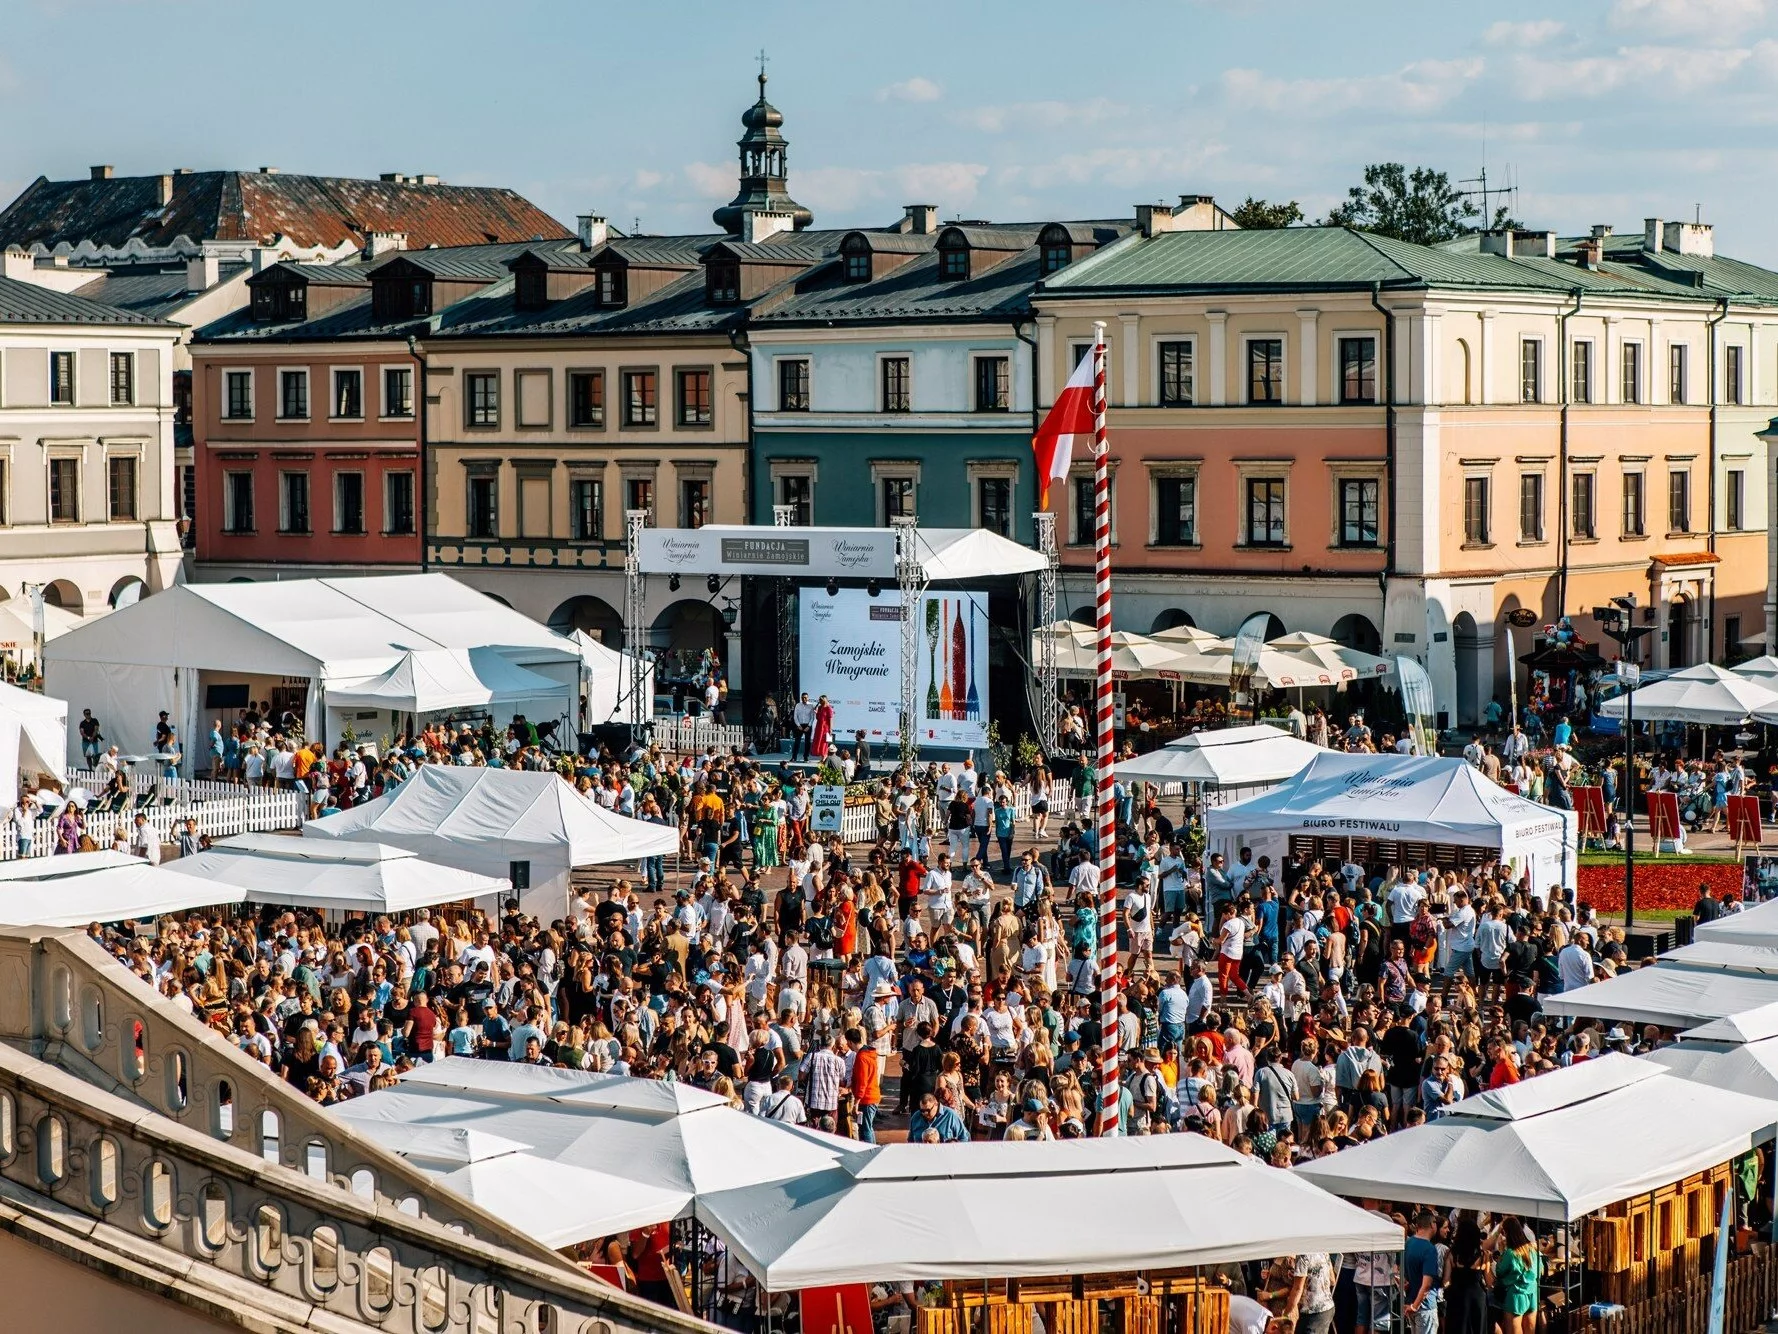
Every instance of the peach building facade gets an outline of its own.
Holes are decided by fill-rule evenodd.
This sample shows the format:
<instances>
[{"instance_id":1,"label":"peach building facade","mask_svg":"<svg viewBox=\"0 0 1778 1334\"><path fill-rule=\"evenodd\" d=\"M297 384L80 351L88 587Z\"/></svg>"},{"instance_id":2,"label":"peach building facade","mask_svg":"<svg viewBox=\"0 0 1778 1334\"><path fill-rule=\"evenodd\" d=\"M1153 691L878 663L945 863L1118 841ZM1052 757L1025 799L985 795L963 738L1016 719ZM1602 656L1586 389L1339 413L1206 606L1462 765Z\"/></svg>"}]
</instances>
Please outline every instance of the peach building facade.
<instances>
[{"instance_id":1,"label":"peach building facade","mask_svg":"<svg viewBox=\"0 0 1778 1334\"><path fill-rule=\"evenodd\" d=\"M1433 249L1326 227L1270 232L1172 232L1154 215L1147 230L1047 279L1035 297L1039 402L1050 402L1100 320L1106 324L1118 628L1145 631L1187 621L1227 634L1252 612L1269 611L1282 629L1326 632L1359 647L1418 658L1428 669L1447 723L1474 722L1492 694L1506 695L1507 654L1529 652L1542 626L1568 613L1583 638L1598 638L1591 607L1633 592L1655 632L1643 642L1647 665L1676 666L1756 654L1772 623L1769 471L1762 431L1778 405L1778 275L1714 257L1709 227L1651 222L1641 235L1489 234ZM1058 518L1067 611L1091 602L1091 535L1083 522L1090 460L1079 459ZM1509 630L1506 615L1523 606L1536 612L1534 629Z\"/></svg>"}]
</instances>

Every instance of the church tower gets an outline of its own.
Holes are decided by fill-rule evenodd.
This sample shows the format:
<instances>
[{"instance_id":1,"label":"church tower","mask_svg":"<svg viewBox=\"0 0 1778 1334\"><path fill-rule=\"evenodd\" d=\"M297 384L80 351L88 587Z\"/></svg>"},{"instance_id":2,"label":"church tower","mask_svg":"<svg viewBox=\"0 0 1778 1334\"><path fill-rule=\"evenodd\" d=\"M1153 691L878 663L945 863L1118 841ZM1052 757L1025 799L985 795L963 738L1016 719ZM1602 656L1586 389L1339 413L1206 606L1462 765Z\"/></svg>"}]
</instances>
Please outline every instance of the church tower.
<instances>
[{"instance_id":1,"label":"church tower","mask_svg":"<svg viewBox=\"0 0 1778 1334\"><path fill-rule=\"evenodd\" d=\"M744 135L739 139L740 189L734 200L713 212L714 222L730 234L743 235L753 230L748 224L749 214L788 215L795 230L807 228L813 220L812 213L789 197L786 187L787 165L787 142L780 132L784 116L768 102L765 93L767 78L763 65L758 76L759 98L743 115Z\"/></svg>"}]
</instances>

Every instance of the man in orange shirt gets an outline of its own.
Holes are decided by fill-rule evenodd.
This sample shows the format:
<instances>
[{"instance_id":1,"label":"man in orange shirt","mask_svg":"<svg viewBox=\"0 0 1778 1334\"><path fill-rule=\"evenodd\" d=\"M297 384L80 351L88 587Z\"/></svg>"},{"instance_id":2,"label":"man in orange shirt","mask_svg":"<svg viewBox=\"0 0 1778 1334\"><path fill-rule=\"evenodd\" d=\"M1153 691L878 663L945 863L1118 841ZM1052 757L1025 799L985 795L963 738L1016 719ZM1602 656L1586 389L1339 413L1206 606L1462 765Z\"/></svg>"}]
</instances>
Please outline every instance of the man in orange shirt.
<instances>
[{"instance_id":1,"label":"man in orange shirt","mask_svg":"<svg viewBox=\"0 0 1778 1334\"><path fill-rule=\"evenodd\" d=\"M856 1111L856 1138L865 1143L876 1143L874 1128L881 1100L881 1058L874 1045L867 1043L860 1028L849 1028L845 1034L846 1043L851 1050L851 1069L848 1083Z\"/></svg>"}]
</instances>

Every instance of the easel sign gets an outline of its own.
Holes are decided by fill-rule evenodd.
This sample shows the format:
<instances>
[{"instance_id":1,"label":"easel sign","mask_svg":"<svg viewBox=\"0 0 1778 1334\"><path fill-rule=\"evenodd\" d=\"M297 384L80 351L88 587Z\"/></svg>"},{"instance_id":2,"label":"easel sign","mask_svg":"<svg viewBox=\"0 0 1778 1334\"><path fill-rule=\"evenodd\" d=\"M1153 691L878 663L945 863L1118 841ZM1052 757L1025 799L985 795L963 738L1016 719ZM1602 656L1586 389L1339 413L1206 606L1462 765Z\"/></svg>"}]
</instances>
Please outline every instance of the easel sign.
<instances>
[{"instance_id":1,"label":"easel sign","mask_svg":"<svg viewBox=\"0 0 1778 1334\"><path fill-rule=\"evenodd\" d=\"M1676 794L1670 791L1651 791L1645 796L1650 834L1657 856L1663 840L1670 840L1677 844L1681 833L1679 810Z\"/></svg>"},{"instance_id":2,"label":"easel sign","mask_svg":"<svg viewBox=\"0 0 1778 1334\"><path fill-rule=\"evenodd\" d=\"M1727 799L1727 834L1736 845L1738 856L1744 846L1759 846L1762 840L1762 831L1758 797L1753 795L1730 795Z\"/></svg>"},{"instance_id":3,"label":"easel sign","mask_svg":"<svg viewBox=\"0 0 1778 1334\"><path fill-rule=\"evenodd\" d=\"M802 1334L870 1334L872 1323L869 1289L865 1284L849 1284L840 1286L800 1289Z\"/></svg>"},{"instance_id":4,"label":"easel sign","mask_svg":"<svg viewBox=\"0 0 1778 1334\"><path fill-rule=\"evenodd\" d=\"M1570 789L1578 822L1578 835L1583 839L1591 837L1603 837L1606 830L1606 814L1602 787L1598 786L1577 786Z\"/></svg>"}]
</instances>

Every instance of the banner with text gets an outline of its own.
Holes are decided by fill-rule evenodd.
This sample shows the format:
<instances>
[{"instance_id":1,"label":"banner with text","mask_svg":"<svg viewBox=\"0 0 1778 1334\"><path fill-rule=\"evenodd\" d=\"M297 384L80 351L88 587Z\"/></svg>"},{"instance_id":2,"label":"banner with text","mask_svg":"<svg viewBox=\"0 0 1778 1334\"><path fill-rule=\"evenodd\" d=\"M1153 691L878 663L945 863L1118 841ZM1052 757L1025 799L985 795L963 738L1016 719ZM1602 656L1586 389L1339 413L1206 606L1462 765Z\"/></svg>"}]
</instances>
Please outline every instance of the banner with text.
<instances>
[{"instance_id":1,"label":"banner with text","mask_svg":"<svg viewBox=\"0 0 1778 1334\"><path fill-rule=\"evenodd\" d=\"M899 742L899 713L901 697L901 630L899 594L885 589L874 599L863 589L839 589L833 597L817 586L799 589L801 643L798 688L814 699L825 693L833 707L835 743L845 747L861 729L872 742ZM983 593L950 592L926 595L916 622L921 743L976 748L985 746L989 711L987 654L989 601Z\"/></svg>"}]
</instances>

